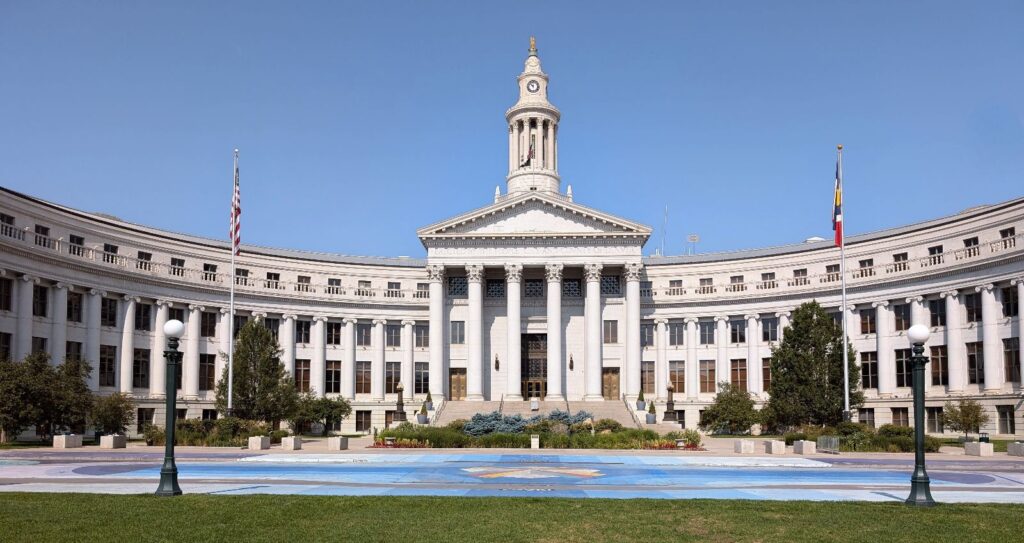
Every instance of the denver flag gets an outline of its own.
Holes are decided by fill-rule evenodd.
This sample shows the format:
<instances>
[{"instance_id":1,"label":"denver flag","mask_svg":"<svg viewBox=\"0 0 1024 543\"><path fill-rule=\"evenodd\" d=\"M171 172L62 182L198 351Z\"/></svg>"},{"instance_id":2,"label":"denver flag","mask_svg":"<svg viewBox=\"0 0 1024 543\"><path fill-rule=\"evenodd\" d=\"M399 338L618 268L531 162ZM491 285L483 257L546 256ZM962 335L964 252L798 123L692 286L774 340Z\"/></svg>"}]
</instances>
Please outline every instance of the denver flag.
<instances>
[{"instance_id":1,"label":"denver flag","mask_svg":"<svg viewBox=\"0 0 1024 543\"><path fill-rule=\"evenodd\" d=\"M844 244L843 237L843 215L842 211L843 207L842 200L842 176L841 161L842 145L838 146L838 155L836 167L834 198L834 206L832 222L835 235L835 245L840 247Z\"/></svg>"}]
</instances>

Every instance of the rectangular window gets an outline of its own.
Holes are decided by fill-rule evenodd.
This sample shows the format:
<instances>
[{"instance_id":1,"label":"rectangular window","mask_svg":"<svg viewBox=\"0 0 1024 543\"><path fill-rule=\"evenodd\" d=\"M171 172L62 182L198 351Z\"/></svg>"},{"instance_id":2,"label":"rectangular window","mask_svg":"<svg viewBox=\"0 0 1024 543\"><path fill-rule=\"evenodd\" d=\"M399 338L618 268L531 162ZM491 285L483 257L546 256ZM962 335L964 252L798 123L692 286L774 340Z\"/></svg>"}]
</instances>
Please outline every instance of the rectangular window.
<instances>
[{"instance_id":1,"label":"rectangular window","mask_svg":"<svg viewBox=\"0 0 1024 543\"><path fill-rule=\"evenodd\" d=\"M50 231L48 227L36 224L35 227L35 243L36 245L48 248L52 248L53 240L49 237Z\"/></svg>"},{"instance_id":2,"label":"rectangular window","mask_svg":"<svg viewBox=\"0 0 1024 543\"><path fill-rule=\"evenodd\" d=\"M747 367L745 359L732 359L730 362L730 382L733 387L745 392L747 391Z\"/></svg>"},{"instance_id":3,"label":"rectangular window","mask_svg":"<svg viewBox=\"0 0 1024 543\"><path fill-rule=\"evenodd\" d=\"M982 322L982 315L981 298L979 294L975 293L972 293L963 295L963 304L965 311L967 322Z\"/></svg>"},{"instance_id":4,"label":"rectangular window","mask_svg":"<svg viewBox=\"0 0 1024 543\"><path fill-rule=\"evenodd\" d=\"M700 345L713 345L715 342L715 323L711 321L700 321L698 324L699 327Z\"/></svg>"},{"instance_id":5,"label":"rectangular window","mask_svg":"<svg viewBox=\"0 0 1024 543\"><path fill-rule=\"evenodd\" d=\"M931 433L943 433L943 411L942 407L926 407L926 432Z\"/></svg>"},{"instance_id":6,"label":"rectangular window","mask_svg":"<svg viewBox=\"0 0 1024 543\"><path fill-rule=\"evenodd\" d=\"M108 298L102 298L101 303L101 307L100 320L101 326L108 327L116 327L118 320L117 316L118 310L118 302L116 299Z\"/></svg>"},{"instance_id":7,"label":"rectangular window","mask_svg":"<svg viewBox=\"0 0 1024 543\"><path fill-rule=\"evenodd\" d=\"M770 393L771 389L771 358L762 358L762 387L764 391Z\"/></svg>"},{"instance_id":8,"label":"rectangular window","mask_svg":"<svg viewBox=\"0 0 1024 543\"><path fill-rule=\"evenodd\" d=\"M280 319L276 318L268 317L264 317L260 321L263 325L270 333L272 337L275 341L279 340L280 323ZM236 331L237 334L237 328Z\"/></svg>"},{"instance_id":9,"label":"rectangular window","mask_svg":"<svg viewBox=\"0 0 1024 543\"><path fill-rule=\"evenodd\" d=\"M503 298L505 295L505 280L497 279L488 279L486 282L485 296L489 298Z\"/></svg>"},{"instance_id":10,"label":"rectangular window","mask_svg":"<svg viewBox=\"0 0 1024 543\"><path fill-rule=\"evenodd\" d=\"M178 392L182 389L183 383L183 370L184 364L180 363L175 366L175 388ZM183 419L185 416L185 409L179 409L179 418Z\"/></svg>"},{"instance_id":11,"label":"rectangular window","mask_svg":"<svg viewBox=\"0 0 1024 543\"><path fill-rule=\"evenodd\" d=\"M861 352L861 370L862 388L867 389L878 389L878 377L877 352Z\"/></svg>"},{"instance_id":12,"label":"rectangular window","mask_svg":"<svg viewBox=\"0 0 1024 543\"><path fill-rule=\"evenodd\" d=\"M931 346L930 351L931 356L930 359L932 383L933 386L943 386L948 385L948 357L947 346Z\"/></svg>"},{"instance_id":13,"label":"rectangular window","mask_svg":"<svg viewBox=\"0 0 1024 543\"><path fill-rule=\"evenodd\" d=\"M429 298L429 283L417 283L417 287L414 294L414 298L425 299Z\"/></svg>"},{"instance_id":14,"label":"rectangular window","mask_svg":"<svg viewBox=\"0 0 1024 543\"><path fill-rule=\"evenodd\" d=\"M117 264L117 257L119 248L115 245L107 243L103 243L103 262L108 263Z\"/></svg>"},{"instance_id":15,"label":"rectangular window","mask_svg":"<svg viewBox=\"0 0 1024 543\"><path fill-rule=\"evenodd\" d=\"M1014 405L1001 405L996 406L997 416L997 427L998 433L1006 435L1012 435L1016 433L1015 424L1015 416Z\"/></svg>"},{"instance_id":16,"label":"rectangular window","mask_svg":"<svg viewBox=\"0 0 1024 543\"><path fill-rule=\"evenodd\" d=\"M67 319L69 322L82 323L83 305L83 297L81 293L73 292L68 292L67 303Z\"/></svg>"},{"instance_id":17,"label":"rectangular window","mask_svg":"<svg viewBox=\"0 0 1024 543\"><path fill-rule=\"evenodd\" d=\"M357 323L356 328L356 345L362 347L370 347L372 343L372 325L365 323Z\"/></svg>"},{"instance_id":18,"label":"rectangular window","mask_svg":"<svg viewBox=\"0 0 1024 543\"><path fill-rule=\"evenodd\" d=\"M621 281L619 275L601 275L600 286L602 296L621 296Z\"/></svg>"},{"instance_id":19,"label":"rectangular window","mask_svg":"<svg viewBox=\"0 0 1024 543\"><path fill-rule=\"evenodd\" d=\"M1009 338L1003 339L1004 355L1004 374L1006 382L1015 383L1021 383L1021 369L1020 350L1019 346L1020 338Z\"/></svg>"},{"instance_id":20,"label":"rectangular window","mask_svg":"<svg viewBox=\"0 0 1024 543\"><path fill-rule=\"evenodd\" d=\"M8 311L12 310L12 301L13 281L8 278L0 278L0 310Z\"/></svg>"},{"instance_id":21,"label":"rectangular window","mask_svg":"<svg viewBox=\"0 0 1024 543\"><path fill-rule=\"evenodd\" d=\"M47 317L48 313L48 287L40 285L34 285L33 287L32 308L33 316L38 317Z\"/></svg>"},{"instance_id":22,"label":"rectangular window","mask_svg":"<svg viewBox=\"0 0 1024 543\"><path fill-rule=\"evenodd\" d=\"M213 421L217 420L218 416L218 412L214 409L203 409L201 415L201 420L206 421Z\"/></svg>"},{"instance_id":23,"label":"rectangular window","mask_svg":"<svg viewBox=\"0 0 1024 543\"><path fill-rule=\"evenodd\" d=\"M854 277L869 277L875 275L874 264L873 259L863 259L858 262L858 267L859 269L855 272Z\"/></svg>"},{"instance_id":24,"label":"rectangular window","mask_svg":"<svg viewBox=\"0 0 1024 543\"><path fill-rule=\"evenodd\" d=\"M730 276L730 283L726 290L730 292L738 292L746 290L746 286L744 283L744 276L740 275Z\"/></svg>"},{"instance_id":25,"label":"rectangular window","mask_svg":"<svg viewBox=\"0 0 1024 543\"><path fill-rule=\"evenodd\" d=\"M968 342L966 346L968 366L968 384L984 384L984 369L983 342Z\"/></svg>"},{"instance_id":26,"label":"rectangular window","mask_svg":"<svg viewBox=\"0 0 1024 543\"><path fill-rule=\"evenodd\" d=\"M715 374L716 370L714 360L702 360L699 362L700 374L700 393L712 393L716 392L716 378Z\"/></svg>"},{"instance_id":27,"label":"rectangular window","mask_svg":"<svg viewBox=\"0 0 1024 543\"><path fill-rule=\"evenodd\" d=\"M863 424L864 424L870 428L875 428L874 408L862 408L858 410L858 421Z\"/></svg>"},{"instance_id":28,"label":"rectangular window","mask_svg":"<svg viewBox=\"0 0 1024 543\"><path fill-rule=\"evenodd\" d=\"M70 341L66 342L65 358L71 360L82 360L83 344L82 342Z\"/></svg>"},{"instance_id":29,"label":"rectangular window","mask_svg":"<svg viewBox=\"0 0 1024 543\"><path fill-rule=\"evenodd\" d=\"M710 294L715 292L715 286L714 288L713 278L699 278L699 286L696 293L703 294Z\"/></svg>"},{"instance_id":30,"label":"rectangular window","mask_svg":"<svg viewBox=\"0 0 1024 543\"><path fill-rule=\"evenodd\" d=\"M216 337L217 317L217 313L211 312L202 312L200 315L200 336L205 338Z\"/></svg>"},{"instance_id":31,"label":"rectangular window","mask_svg":"<svg viewBox=\"0 0 1024 543\"><path fill-rule=\"evenodd\" d=\"M371 362L367 361L357 361L355 365L355 393L360 394L371 394Z\"/></svg>"},{"instance_id":32,"label":"rectangular window","mask_svg":"<svg viewBox=\"0 0 1024 543\"><path fill-rule=\"evenodd\" d=\"M964 252L965 258L974 257L980 255L979 238L977 237L972 237L963 240L964 248Z\"/></svg>"},{"instance_id":33,"label":"rectangular window","mask_svg":"<svg viewBox=\"0 0 1024 543\"><path fill-rule=\"evenodd\" d=\"M325 393L340 393L342 369L341 361L332 361L326 361L325 376Z\"/></svg>"},{"instance_id":34,"label":"rectangular window","mask_svg":"<svg viewBox=\"0 0 1024 543\"><path fill-rule=\"evenodd\" d=\"M911 349L895 349L896 387L912 387L912 365L911 358L912 354Z\"/></svg>"},{"instance_id":35,"label":"rectangular window","mask_svg":"<svg viewBox=\"0 0 1024 543\"><path fill-rule=\"evenodd\" d=\"M1014 226L999 230L1000 238L1000 244L1002 249L1006 249L1015 247L1016 237ZM993 244L993 248L997 245Z\"/></svg>"},{"instance_id":36,"label":"rectangular window","mask_svg":"<svg viewBox=\"0 0 1024 543\"><path fill-rule=\"evenodd\" d=\"M187 418L187 414L188 410L187 408L178 408L175 413L177 421L178 420L184 420ZM180 364L178 367L181 368ZM180 378L179 381L180 383ZM180 386L179 389L180 391Z\"/></svg>"},{"instance_id":37,"label":"rectangular window","mask_svg":"<svg viewBox=\"0 0 1024 543\"><path fill-rule=\"evenodd\" d=\"M892 423L894 426L907 427L910 425L909 420L909 415L908 408L903 407L901 408L891 408L892 416Z\"/></svg>"},{"instance_id":38,"label":"rectangular window","mask_svg":"<svg viewBox=\"0 0 1024 543\"><path fill-rule=\"evenodd\" d=\"M449 342L451 344L465 344L465 321L450 321Z\"/></svg>"},{"instance_id":39,"label":"rectangular window","mask_svg":"<svg viewBox=\"0 0 1024 543\"><path fill-rule=\"evenodd\" d=\"M568 298L581 298L583 294L581 281L578 279L564 279L562 283L562 296Z\"/></svg>"},{"instance_id":40,"label":"rectangular window","mask_svg":"<svg viewBox=\"0 0 1024 543\"><path fill-rule=\"evenodd\" d=\"M746 343L746 324L744 321L736 320L729 320L730 338L731 343Z\"/></svg>"},{"instance_id":41,"label":"rectangular window","mask_svg":"<svg viewBox=\"0 0 1024 543\"><path fill-rule=\"evenodd\" d=\"M31 353L43 353L47 352L47 338L35 336L31 338Z\"/></svg>"},{"instance_id":42,"label":"rectangular window","mask_svg":"<svg viewBox=\"0 0 1024 543\"><path fill-rule=\"evenodd\" d=\"M928 248L928 252L929 256L927 261L928 265L935 265L942 264L944 260L943 253L943 245L936 245Z\"/></svg>"},{"instance_id":43,"label":"rectangular window","mask_svg":"<svg viewBox=\"0 0 1024 543\"><path fill-rule=\"evenodd\" d=\"M839 264L833 264L831 265L826 265L826 275L822 278L822 282L832 282L840 280L840 271L841 269Z\"/></svg>"},{"instance_id":44,"label":"rectangular window","mask_svg":"<svg viewBox=\"0 0 1024 543\"><path fill-rule=\"evenodd\" d=\"M808 271L805 267L801 269L793 269L793 278L791 282L791 286L803 286L809 284Z\"/></svg>"},{"instance_id":45,"label":"rectangular window","mask_svg":"<svg viewBox=\"0 0 1024 543\"><path fill-rule=\"evenodd\" d=\"M70 233L69 238L69 244L68 248L71 255L76 256L83 256L85 251L84 248L84 237Z\"/></svg>"},{"instance_id":46,"label":"rectangular window","mask_svg":"<svg viewBox=\"0 0 1024 543\"><path fill-rule=\"evenodd\" d=\"M306 344L310 343L311 329L311 321L305 320L295 320L295 342L298 344Z\"/></svg>"},{"instance_id":47,"label":"rectangular window","mask_svg":"<svg viewBox=\"0 0 1024 543\"><path fill-rule=\"evenodd\" d=\"M280 289L280 273L268 272L266 274L265 288L272 289Z\"/></svg>"},{"instance_id":48,"label":"rectangular window","mask_svg":"<svg viewBox=\"0 0 1024 543\"><path fill-rule=\"evenodd\" d=\"M101 345L99 351L99 385L102 386L112 387L116 386L116 367L117 363L116 354L116 347L111 345Z\"/></svg>"},{"instance_id":49,"label":"rectangular window","mask_svg":"<svg viewBox=\"0 0 1024 543\"><path fill-rule=\"evenodd\" d=\"M151 271L152 267L152 254L148 252L142 251L138 251L136 261L136 268L140 270L147 271Z\"/></svg>"},{"instance_id":50,"label":"rectangular window","mask_svg":"<svg viewBox=\"0 0 1024 543\"><path fill-rule=\"evenodd\" d=\"M326 332L326 343L329 345L341 345L343 324L339 322L325 322Z\"/></svg>"},{"instance_id":51,"label":"rectangular window","mask_svg":"<svg viewBox=\"0 0 1024 543\"><path fill-rule=\"evenodd\" d=\"M860 324L861 334L872 334L876 333L876 313L874 309L862 309L859 311L860 319Z\"/></svg>"},{"instance_id":52,"label":"rectangular window","mask_svg":"<svg viewBox=\"0 0 1024 543\"><path fill-rule=\"evenodd\" d=\"M310 392L310 359L295 359L295 381L296 389L300 392Z\"/></svg>"},{"instance_id":53,"label":"rectangular window","mask_svg":"<svg viewBox=\"0 0 1024 543\"><path fill-rule=\"evenodd\" d=\"M402 325L395 325L389 324L385 326L385 343L386 347L401 347L401 339Z\"/></svg>"},{"instance_id":54,"label":"rectangular window","mask_svg":"<svg viewBox=\"0 0 1024 543\"><path fill-rule=\"evenodd\" d=\"M540 279L527 279L524 281L523 294L525 298L540 298L544 297L544 281Z\"/></svg>"},{"instance_id":55,"label":"rectangular window","mask_svg":"<svg viewBox=\"0 0 1024 543\"><path fill-rule=\"evenodd\" d=\"M329 294L343 294L341 279L337 278L328 278L327 283L326 292Z\"/></svg>"},{"instance_id":56,"label":"rectangular window","mask_svg":"<svg viewBox=\"0 0 1024 543\"><path fill-rule=\"evenodd\" d=\"M155 409L153 408L138 408L136 418L136 427L137 433L142 434L145 430L146 426L154 425Z\"/></svg>"},{"instance_id":57,"label":"rectangular window","mask_svg":"<svg viewBox=\"0 0 1024 543\"><path fill-rule=\"evenodd\" d=\"M946 323L945 300L941 299L932 299L928 301L930 317L930 323L932 327L945 326Z\"/></svg>"},{"instance_id":58,"label":"rectangular window","mask_svg":"<svg viewBox=\"0 0 1024 543\"><path fill-rule=\"evenodd\" d=\"M652 361L641 361L641 382L643 393L652 397L655 392L655 363Z\"/></svg>"},{"instance_id":59,"label":"rectangular window","mask_svg":"<svg viewBox=\"0 0 1024 543\"><path fill-rule=\"evenodd\" d=\"M394 394L398 392L397 387L400 381L400 362L385 362L385 393Z\"/></svg>"},{"instance_id":60,"label":"rectangular window","mask_svg":"<svg viewBox=\"0 0 1024 543\"><path fill-rule=\"evenodd\" d=\"M429 348L429 325L416 325L414 329L415 345L416 348Z\"/></svg>"},{"instance_id":61,"label":"rectangular window","mask_svg":"<svg viewBox=\"0 0 1024 543\"><path fill-rule=\"evenodd\" d=\"M776 276L774 272L770 272L766 273L761 273L761 281L758 285L758 288L763 289L768 289L775 288L777 285Z\"/></svg>"},{"instance_id":62,"label":"rectangular window","mask_svg":"<svg viewBox=\"0 0 1024 543\"><path fill-rule=\"evenodd\" d=\"M177 320L184 323L185 321L185 313L184 308L172 308L174 307L168 309L168 320ZM236 333L240 327L236 325Z\"/></svg>"},{"instance_id":63,"label":"rectangular window","mask_svg":"<svg viewBox=\"0 0 1024 543\"><path fill-rule=\"evenodd\" d=\"M7 359L11 359L11 334L9 333L0 332L0 358Z\"/></svg>"},{"instance_id":64,"label":"rectangular window","mask_svg":"<svg viewBox=\"0 0 1024 543\"><path fill-rule=\"evenodd\" d=\"M216 354L200 354L199 359L199 391L205 391L215 390L216 385Z\"/></svg>"},{"instance_id":65,"label":"rectangular window","mask_svg":"<svg viewBox=\"0 0 1024 543\"><path fill-rule=\"evenodd\" d=\"M416 362L414 365L414 381L415 385L414 390L414 394L426 394L429 390L429 362Z\"/></svg>"},{"instance_id":66,"label":"rectangular window","mask_svg":"<svg viewBox=\"0 0 1024 543\"><path fill-rule=\"evenodd\" d=\"M1019 307L1018 292L1016 287L1007 287L1002 289L1001 288L1002 311L1004 317L1015 317L1019 315Z\"/></svg>"},{"instance_id":67,"label":"rectangular window","mask_svg":"<svg viewBox=\"0 0 1024 543\"><path fill-rule=\"evenodd\" d=\"M895 272L905 271L909 269L908 254L907 252L902 253L892 254L893 259L893 263L892 270Z\"/></svg>"},{"instance_id":68,"label":"rectangular window","mask_svg":"<svg viewBox=\"0 0 1024 543\"><path fill-rule=\"evenodd\" d=\"M394 298L398 298L403 297L400 282L387 282L387 288L385 292L385 297Z\"/></svg>"},{"instance_id":69,"label":"rectangular window","mask_svg":"<svg viewBox=\"0 0 1024 543\"><path fill-rule=\"evenodd\" d=\"M242 268L235 268L235 284L238 285L247 286L250 284L249 279L249 270Z\"/></svg>"},{"instance_id":70,"label":"rectangular window","mask_svg":"<svg viewBox=\"0 0 1024 543\"><path fill-rule=\"evenodd\" d=\"M137 331L151 331L152 325L152 305L148 304L138 303L135 309L135 318L134 329Z\"/></svg>"},{"instance_id":71,"label":"rectangular window","mask_svg":"<svg viewBox=\"0 0 1024 543\"><path fill-rule=\"evenodd\" d=\"M762 342L774 342L779 340L779 332L778 328L779 324L779 319L776 317L761 318L762 336Z\"/></svg>"},{"instance_id":72,"label":"rectangular window","mask_svg":"<svg viewBox=\"0 0 1024 543\"><path fill-rule=\"evenodd\" d=\"M134 348L133 353L132 382L134 388L149 388L149 383L150 363L151 357L149 349L144 349Z\"/></svg>"},{"instance_id":73,"label":"rectangular window","mask_svg":"<svg viewBox=\"0 0 1024 543\"><path fill-rule=\"evenodd\" d=\"M669 382L672 386L673 392L684 393L685 391L685 361L669 361Z\"/></svg>"},{"instance_id":74,"label":"rectangular window","mask_svg":"<svg viewBox=\"0 0 1024 543\"><path fill-rule=\"evenodd\" d=\"M655 343L655 325L651 322L645 321L640 324L640 333L641 347L653 347Z\"/></svg>"},{"instance_id":75,"label":"rectangular window","mask_svg":"<svg viewBox=\"0 0 1024 543\"><path fill-rule=\"evenodd\" d=\"M296 279L295 290L298 292L312 292L311 277L309 276L298 275Z\"/></svg>"},{"instance_id":76,"label":"rectangular window","mask_svg":"<svg viewBox=\"0 0 1024 543\"><path fill-rule=\"evenodd\" d=\"M369 432L371 428L371 411L365 410L360 410L355 412L355 427L356 432Z\"/></svg>"},{"instance_id":77,"label":"rectangular window","mask_svg":"<svg viewBox=\"0 0 1024 543\"><path fill-rule=\"evenodd\" d=\"M675 280L670 280L669 282L668 295L676 296L681 295L685 293L682 280L677 279Z\"/></svg>"},{"instance_id":78,"label":"rectangular window","mask_svg":"<svg viewBox=\"0 0 1024 543\"><path fill-rule=\"evenodd\" d=\"M681 322L669 322L668 326L669 346L680 346L684 345L685 331L685 323Z\"/></svg>"},{"instance_id":79,"label":"rectangular window","mask_svg":"<svg viewBox=\"0 0 1024 543\"><path fill-rule=\"evenodd\" d=\"M465 297L468 293L468 283L466 277L448 277L448 296L453 297Z\"/></svg>"},{"instance_id":80,"label":"rectangular window","mask_svg":"<svg viewBox=\"0 0 1024 543\"><path fill-rule=\"evenodd\" d=\"M603 344L618 344L618 321L614 320L603 320Z\"/></svg>"},{"instance_id":81,"label":"rectangular window","mask_svg":"<svg viewBox=\"0 0 1024 543\"><path fill-rule=\"evenodd\" d=\"M203 280L213 282L217 281L217 265L208 263L203 263L203 272L202 276Z\"/></svg>"},{"instance_id":82,"label":"rectangular window","mask_svg":"<svg viewBox=\"0 0 1024 543\"><path fill-rule=\"evenodd\" d=\"M172 257L170 260L169 274L174 276L178 276L180 277L185 275L185 260L181 258Z\"/></svg>"},{"instance_id":83,"label":"rectangular window","mask_svg":"<svg viewBox=\"0 0 1024 543\"><path fill-rule=\"evenodd\" d=\"M900 304L892 306L894 321L894 326L896 331L904 331L909 329L911 325L911 306L908 304Z\"/></svg>"}]
</instances>

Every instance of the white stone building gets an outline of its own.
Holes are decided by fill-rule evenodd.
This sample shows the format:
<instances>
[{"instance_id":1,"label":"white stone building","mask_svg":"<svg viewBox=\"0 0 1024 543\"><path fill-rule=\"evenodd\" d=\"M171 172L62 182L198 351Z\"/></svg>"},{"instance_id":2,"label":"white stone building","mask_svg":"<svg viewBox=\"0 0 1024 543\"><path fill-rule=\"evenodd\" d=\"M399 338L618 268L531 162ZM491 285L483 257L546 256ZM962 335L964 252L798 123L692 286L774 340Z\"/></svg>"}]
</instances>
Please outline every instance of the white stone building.
<instances>
[{"instance_id":1,"label":"white stone building","mask_svg":"<svg viewBox=\"0 0 1024 543\"><path fill-rule=\"evenodd\" d=\"M389 423L395 409L397 384L403 383L407 411L416 410L429 390L440 412L506 409L533 395L574 409L603 405L625 410L642 388L663 412L668 382L673 382L675 406L685 427L696 427L701 409L713 401L717 381L731 380L764 400L769 374L764 365L795 307L813 298L845 318L860 361L866 404L855 416L872 424L910 423L911 403L908 326L919 322L931 326L927 430L938 433L937 415L944 401L966 396L980 400L991 414L990 434L1022 434L1021 340L1024 328L1018 305L1024 294L1024 198L977 208L923 223L847 238L848 306L840 309L839 250L827 241L756 250L677 257L642 257L651 228L575 203L571 189L563 190L558 170L558 110L547 99L547 77L532 47L519 81L519 100L506 112L509 134L507 191L486 206L418 230L427 259L353 257L244 246L235 277L238 321L259 317L280 339L283 363L302 388L351 399L354 413L342 429L362 431ZM55 360L81 355L94 366L91 387L100 394L123 391L137 398L140 423L163 420L165 321L176 317L187 324L179 416L212 418L215 382L221 374L228 345L229 243L162 231L44 201L3 189L0 200L0 354L19 359L36 349L48 351Z\"/></svg>"}]
</instances>

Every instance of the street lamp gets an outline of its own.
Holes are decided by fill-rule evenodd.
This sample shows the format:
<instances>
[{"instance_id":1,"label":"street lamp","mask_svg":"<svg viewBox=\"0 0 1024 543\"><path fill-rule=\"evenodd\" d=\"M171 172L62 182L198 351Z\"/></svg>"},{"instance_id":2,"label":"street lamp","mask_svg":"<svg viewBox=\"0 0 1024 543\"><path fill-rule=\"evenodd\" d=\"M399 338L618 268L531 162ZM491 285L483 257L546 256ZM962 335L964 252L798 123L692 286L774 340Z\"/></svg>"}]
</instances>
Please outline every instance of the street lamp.
<instances>
[{"instance_id":1,"label":"street lamp","mask_svg":"<svg viewBox=\"0 0 1024 543\"><path fill-rule=\"evenodd\" d=\"M905 503L909 505L922 506L932 506L936 505L930 493L930 481L925 468L924 436L925 416L924 398L925 392L924 385L926 357L924 355L924 345L930 334L928 327L917 323L909 329L908 336L913 346L913 354L911 359L913 368L913 392L914 414L915 444L915 466L911 481L911 492Z\"/></svg>"},{"instance_id":2,"label":"street lamp","mask_svg":"<svg viewBox=\"0 0 1024 543\"><path fill-rule=\"evenodd\" d=\"M181 362L182 354L178 350L179 339L184 335L185 327L181 321L174 319L165 322L163 330L167 338L167 349L163 353L167 361L166 368L166 399L165 438L165 456L163 465L160 472L160 482L155 495L162 496L174 496L182 494L177 480L178 472L174 459L175 428L176 414L177 368Z\"/></svg>"}]
</instances>

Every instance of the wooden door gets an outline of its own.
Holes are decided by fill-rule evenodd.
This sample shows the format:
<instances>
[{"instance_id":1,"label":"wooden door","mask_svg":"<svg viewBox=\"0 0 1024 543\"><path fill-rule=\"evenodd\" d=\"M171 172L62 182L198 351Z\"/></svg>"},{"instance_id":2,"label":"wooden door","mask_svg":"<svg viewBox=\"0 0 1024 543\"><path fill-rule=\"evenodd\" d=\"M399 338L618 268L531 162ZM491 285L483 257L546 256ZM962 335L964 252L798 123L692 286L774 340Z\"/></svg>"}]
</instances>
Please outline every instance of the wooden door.
<instances>
[{"instance_id":1,"label":"wooden door","mask_svg":"<svg viewBox=\"0 0 1024 543\"><path fill-rule=\"evenodd\" d=\"M615 400L619 399L619 368L602 368L602 392L604 400Z\"/></svg>"},{"instance_id":2,"label":"wooden door","mask_svg":"<svg viewBox=\"0 0 1024 543\"><path fill-rule=\"evenodd\" d=\"M466 395L466 368L450 368L449 373L449 400L464 400Z\"/></svg>"}]
</instances>

